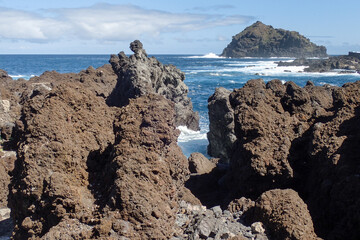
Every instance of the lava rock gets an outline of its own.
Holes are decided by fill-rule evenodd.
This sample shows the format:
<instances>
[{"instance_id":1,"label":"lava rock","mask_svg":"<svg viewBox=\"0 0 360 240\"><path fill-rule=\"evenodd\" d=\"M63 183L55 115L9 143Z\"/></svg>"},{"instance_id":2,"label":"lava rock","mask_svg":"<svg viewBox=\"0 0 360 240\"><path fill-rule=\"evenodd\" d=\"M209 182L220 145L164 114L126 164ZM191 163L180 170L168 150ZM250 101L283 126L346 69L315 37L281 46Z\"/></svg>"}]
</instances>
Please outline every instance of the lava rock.
<instances>
[{"instance_id":1,"label":"lava rock","mask_svg":"<svg viewBox=\"0 0 360 240\"><path fill-rule=\"evenodd\" d=\"M112 55L110 61L113 68L118 77L116 87L108 98L107 103L112 106L126 106L131 98L136 98L151 93L160 95L174 102L175 106L176 117L175 122L176 126L186 126L190 129L195 130L199 130L199 118L198 113L193 111L191 99L187 96L188 88L184 82L185 78L185 74L172 65L164 65L155 58L153 57L149 58L140 41L136 40L130 44L130 49L135 53L128 58L122 51L117 55Z\"/></svg>"},{"instance_id":2,"label":"lava rock","mask_svg":"<svg viewBox=\"0 0 360 240\"><path fill-rule=\"evenodd\" d=\"M271 239L300 239L319 239L315 233L311 217L306 205L296 192L290 189L281 190L279 189L264 192L256 202L255 209L255 218L265 224L265 225L270 232ZM257 230L263 231L261 228Z\"/></svg>"},{"instance_id":3,"label":"lava rock","mask_svg":"<svg viewBox=\"0 0 360 240\"><path fill-rule=\"evenodd\" d=\"M358 121L360 114L360 81L348 83L341 87L327 86L315 86L311 82L302 88L291 82L283 84L278 80L271 81L266 84L260 79L248 81L243 88L234 90L229 96L231 107L229 113L234 115L234 131L236 138L232 151L228 152L230 167L225 177L231 199L243 197L254 199L258 198L263 192L277 188L291 188L297 190L307 204L313 219L315 228L318 235L326 239L357 239L360 235L358 207L359 203L359 163L356 157L360 155L358 146L360 133Z\"/></svg>"},{"instance_id":4,"label":"lava rock","mask_svg":"<svg viewBox=\"0 0 360 240\"><path fill-rule=\"evenodd\" d=\"M202 154L200 153L192 153L189 158L188 160L189 162L189 169L191 173L203 174L210 173L216 166L216 164L212 162Z\"/></svg>"},{"instance_id":5,"label":"lava rock","mask_svg":"<svg viewBox=\"0 0 360 240\"><path fill-rule=\"evenodd\" d=\"M234 115L233 110L230 103L229 96L231 92L223 87L219 87L221 88L216 88L215 93L209 97L208 101L209 117L209 128L210 130L207 135L209 142L208 151L209 155L219 158L221 162L225 163L229 163L230 159L229 153L232 152L232 149L236 140L234 129Z\"/></svg>"}]
</instances>

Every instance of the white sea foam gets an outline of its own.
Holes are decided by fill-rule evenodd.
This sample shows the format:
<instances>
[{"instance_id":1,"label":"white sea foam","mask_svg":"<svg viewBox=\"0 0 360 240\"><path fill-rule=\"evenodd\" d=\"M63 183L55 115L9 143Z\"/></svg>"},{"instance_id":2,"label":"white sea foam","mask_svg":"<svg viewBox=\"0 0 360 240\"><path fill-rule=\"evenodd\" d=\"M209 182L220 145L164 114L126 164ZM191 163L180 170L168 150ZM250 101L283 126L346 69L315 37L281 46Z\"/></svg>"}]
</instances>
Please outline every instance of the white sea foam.
<instances>
[{"instance_id":1,"label":"white sea foam","mask_svg":"<svg viewBox=\"0 0 360 240\"><path fill-rule=\"evenodd\" d=\"M357 76L360 74L353 72L335 71L319 73L320 72L304 72L304 69L308 66L277 66L277 63L274 61L235 61L224 65L228 67L222 69L216 70L198 70L196 73L209 71L221 73L233 72L237 72L245 74L253 75L268 76L310 76L314 77L335 76L339 76L341 72L341 75L348 75Z\"/></svg>"},{"instance_id":2,"label":"white sea foam","mask_svg":"<svg viewBox=\"0 0 360 240\"><path fill-rule=\"evenodd\" d=\"M24 78L24 79L28 80L36 75L9 75L10 77L16 80L20 78Z\"/></svg>"},{"instance_id":3,"label":"white sea foam","mask_svg":"<svg viewBox=\"0 0 360 240\"><path fill-rule=\"evenodd\" d=\"M337 85L325 82L321 82L318 84L323 85L327 85L325 84L332 86L337 86Z\"/></svg>"},{"instance_id":4,"label":"white sea foam","mask_svg":"<svg viewBox=\"0 0 360 240\"><path fill-rule=\"evenodd\" d=\"M202 56L190 56L185 58L208 58L212 59L217 58L225 58L217 55L218 54L213 53L210 53L206 54Z\"/></svg>"},{"instance_id":5,"label":"white sea foam","mask_svg":"<svg viewBox=\"0 0 360 240\"><path fill-rule=\"evenodd\" d=\"M210 73L211 76L221 76L230 77L233 75L229 74L216 72L214 73Z\"/></svg>"},{"instance_id":6,"label":"white sea foam","mask_svg":"<svg viewBox=\"0 0 360 240\"><path fill-rule=\"evenodd\" d=\"M202 140L207 139L207 134L200 131L194 131L189 129L185 126L180 126L176 128L180 130L180 132L181 132L179 137L178 138L178 142L186 142L194 140Z\"/></svg>"},{"instance_id":7,"label":"white sea foam","mask_svg":"<svg viewBox=\"0 0 360 240\"><path fill-rule=\"evenodd\" d=\"M200 131L194 131L189 129L185 126L179 126L178 128L181 132L179 137L178 138L178 144L182 151L185 156L188 157L194 152L199 152L203 154L207 157L207 150L208 142L206 134L206 132Z\"/></svg>"}]
</instances>

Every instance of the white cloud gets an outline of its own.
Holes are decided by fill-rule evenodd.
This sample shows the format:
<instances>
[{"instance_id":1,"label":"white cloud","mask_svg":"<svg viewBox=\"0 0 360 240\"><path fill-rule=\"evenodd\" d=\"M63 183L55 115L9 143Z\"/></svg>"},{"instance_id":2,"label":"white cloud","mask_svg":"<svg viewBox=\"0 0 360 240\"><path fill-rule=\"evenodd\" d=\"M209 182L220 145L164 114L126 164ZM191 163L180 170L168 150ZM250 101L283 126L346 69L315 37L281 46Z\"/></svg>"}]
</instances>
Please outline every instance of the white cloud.
<instances>
[{"instance_id":1,"label":"white cloud","mask_svg":"<svg viewBox=\"0 0 360 240\"><path fill-rule=\"evenodd\" d=\"M0 37L7 39L22 40L39 41L55 39L61 36L60 34L65 31L68 27L62 22L58 21L55 19L47 18L34 14L26 12L8 9L0 9Z\"/></svg>"},{"instance_id":2,"label":"white cloud","mask_svg":"<svg viewBox=\"0 0 360 240\"><path fill-rule=\"evenodd\" d=\"M144 36L151 37L156 37L164 33L173 32L184 32L193 31L211 28L219 26L225 26L237 24L243 24L249 22L252 18L247 16L235 15L226 16L222 15L207 14L174 13L155 10L148 10L132 5L120 5L99 4L85 8L49 9L43 10L42 14L37 14L16 10L0 8L0 38L14 40L41 41L52 41L58 39L78 39L95 40L118 41L123 40L127 41Z\"/></svg>"},{"instance_id":3,"label":"white cloud","mask_svg":"<svg viewBox=\"0 0 360 240\"><path fill-rule=\"evenodd\" d=\"M227 5L223 4L225 5L217 5L207 6L195 7L191 9L188 10L202 11L204 12L211 11L219 11L221 9L233 9L236 7L232 5Z\"/></svg>"}]
</instances>

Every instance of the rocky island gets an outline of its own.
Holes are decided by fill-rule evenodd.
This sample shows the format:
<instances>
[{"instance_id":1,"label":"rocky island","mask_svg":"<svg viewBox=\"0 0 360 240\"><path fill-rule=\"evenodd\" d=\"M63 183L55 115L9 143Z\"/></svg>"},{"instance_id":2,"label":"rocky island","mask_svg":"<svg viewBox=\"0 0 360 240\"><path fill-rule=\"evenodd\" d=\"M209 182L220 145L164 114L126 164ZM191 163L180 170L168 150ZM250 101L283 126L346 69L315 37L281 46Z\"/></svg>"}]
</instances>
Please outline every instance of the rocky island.
<instances>
[{"instance_id":1,"label":"rocky island","mask_svg":"<svg viewBox=\"0 0 360 240\"><path fill-rule=\"evenodd\" d=\"M220 56L232 58L255 57L294 57L298 58L303 57L327 57L326 48L323 46L318 46L305 37L294 31L289 31L282 29L276 29L269 25L266 25L259 21L248 27L237 35L233 36L232 40L226 48L225 48Z\"/></svg>"},{"instance_id":2,"label":"rocky island","mask_svg":"<svg viewBox=\"0 0 360 240\"><path fill-rule=\"evenodd\" d=\"M140 41L133 41L130 46L134 54L128 57L122 52L111 56L110 63L96 69L91 67L78 73L47 72L29 80L14 80L4 71L0 71L0 128L1 132L0 171L0 237L19 239L170 239L174 240L197 239L266 240L301 239L359 239L360 235L360 172L358 144L360 140L360 82L348 83L341 87L315 86L310 82L303 88L291 82L283 83L278 79L266 83L260 79L250 80L241 88L231 91L218 87L208 102L210 126L208 151L215 158L209 159L196 152L187 159L177 144L179 131L176 127L184 124L193 129L198 129L197 115L193 110L184 80L184 74L174 66L161 64L157 59L148 57Z\"/></svg>"}]
</instances>

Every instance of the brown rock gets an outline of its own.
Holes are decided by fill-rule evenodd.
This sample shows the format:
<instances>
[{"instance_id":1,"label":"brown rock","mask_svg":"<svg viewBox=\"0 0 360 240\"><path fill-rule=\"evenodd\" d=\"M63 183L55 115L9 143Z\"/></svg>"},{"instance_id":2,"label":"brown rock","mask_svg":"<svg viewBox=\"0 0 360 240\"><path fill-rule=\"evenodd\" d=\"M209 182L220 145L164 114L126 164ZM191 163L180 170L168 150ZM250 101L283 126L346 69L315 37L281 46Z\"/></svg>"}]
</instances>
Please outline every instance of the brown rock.
<instances>
[{"instance_id":1,"label":"brown rock","mask_svg":"<svg viewBox=\"0 0 360 240\"><path fill-rule=\"evenodd\" d=\"M314 231L312 220L306 205L294 190L288 189L282 190L276 189L264 192L256 202L255 211L255 218L264 223L271 235L272 239L277 239L281 240L288 239L318 239Z\"/></svg>"},{"instance_id":2,"label":"brown rock","mask_svg":"<svg viewBox=\"0 0 360 240\"><path fill-rule=\"evenodd\" d=\"M122 109L107 107L104 98L99 96L92 90L88 90L80 83L68 83L64 82L49 90L39 90L37 94L30 94L24 101L22 116L22 122L18 122L17 131L20 137L19 141L18 158L13 174L9 202L15 222L14 239L36 238L47 239L87 239L91 238L118 239L123 236L133 239L145 239L151 237L159 239L169 238L173 235L175 216L178 206L177 201L189 170L187 160L177 145L177 137L179 133L174 124L174 104L160 96L150 95L131 101L129 105Z\"/></svg>"},{"instance_id":3,"label":"brown rock","mask_svg":"<svg viewBox=\"0 0 360 240\"><path fill-rule=\"evenodd\" d=\"M113 123L114 111L105 105L104 98L98 98L90 91L82 88L79 84L69 83L57 85L49 94L41 94L31 97L25 104L23 110L23 122L19 126L23 125L22 136L19 145L17 162L13 174L9 204L13 211L12 215L17 223L23 223L25 217L28 217L25 225L15 225L15 237L19 239L42 235L61 222L63 218L68 217L79 219L88 225L93 217L93 211L97 208L96 201L93 195L89 181L88 163L95 153L103 153L114 140ZM31 229L25 228L31 224Z\"/></svg>"},{"instance_id":4,"label":"brown rock","mask_svg":"<svg viewBox=\"0 0 360 240\"><path fill-rule=\"evenodd\" d=\"M177 137L179 133L174 124L174 104L160 96L154 95L149 95L130 101L129 105L122 109L120 115L115 123L116 139L114 152L116 154L112 160L111 165L116 169L114 173L114 182L108 189L108 208L112 211L120 211L120 218L131 222L137 232L137 238L145 239L149 238L164 239L172 237L176 211L178 207L177 202L178 190L183 184L188 173L187 159L177 145Z\"/></svg>"},{"instance_id":5,"label":"brown rock","mask_svg":"<svg viewBox=\"0 0 360 240\"><path fill-rule=\"evenodd\" d=\"M8 189L8 185L10 182L10 177L7 172L3 162L2 163L2 159L0 159L0 208L6 207L7 205Z\"/></svg>"},{"instance_id":6,"label":"brown rock","mask_svg":"<svg viewBox=\"0 0 360 240\"><path fill-rule=\"evenodd\" d=\"M271 81L266 84L261 80L251 80L243 88L234 90L230 95L231 108L228 113L234 113L234 132L237 137L231 152L227 153L230 158L230 170L226 175L231 198L238 198L243 196L255 199L265 191L276 188L292 188L299 192L308 206L312 216L317 234L326 239L358 239L360 235L359 193L359 164L358 157L360 153L358 148L360 132L359 124L360 92L360 82L349 83L340 88L327 85L320 87L310 83L302 88L291 82L283 84L278 80Z\"/></svg>"},{"instance_id":7,"label":"brown rock","mask_svg":"<svg viewBox=\"0 0 360 240\"><path fill-rule=\"evenodd\" d=\"M241 199L236 199L230 202L230 203L228 206L228 210L233 213L241 211L244 212L248 211L248 210L253 208L255 206L255 202L250 199L243 197L239 198Z\"/></svg>"},{"instance_id":8,"label":"brown rock","mask_svg":"<svg viewBox=\"0 0 360 240\"><path fill-rule=\"evenodd\" d=\"M216 166L216 164L212 162L202 154L200 153L192 153L189 158L188 160L189 162L189 169L191 173L203 174L210 173Z\"/></svg>"}]
</instances>

